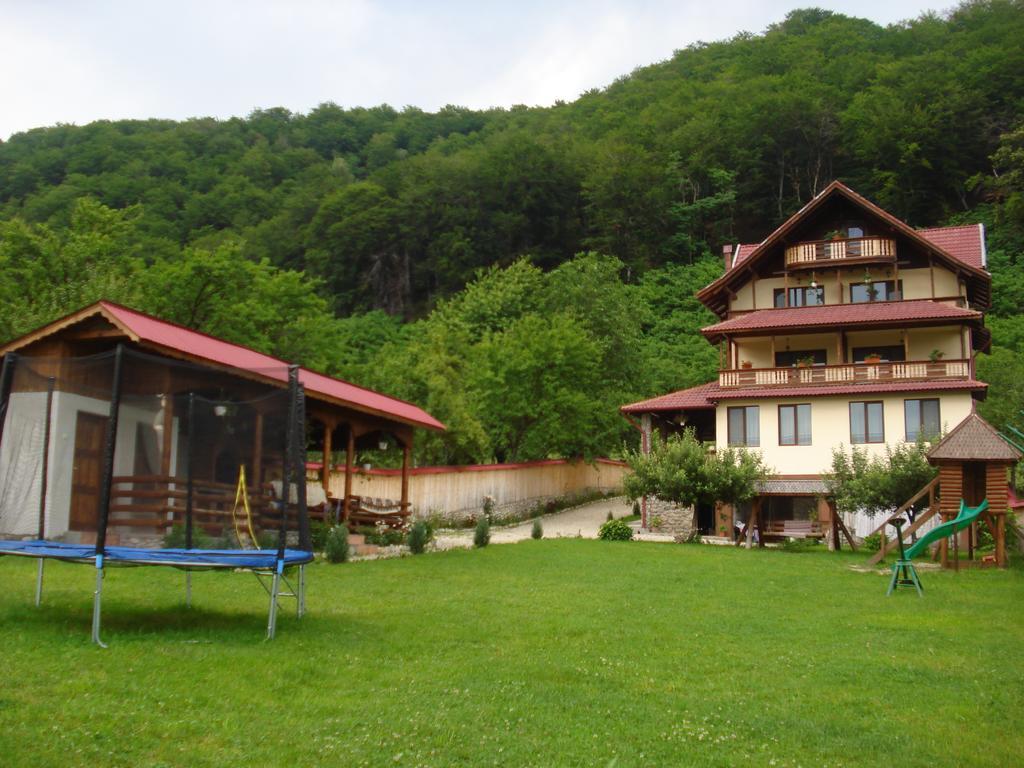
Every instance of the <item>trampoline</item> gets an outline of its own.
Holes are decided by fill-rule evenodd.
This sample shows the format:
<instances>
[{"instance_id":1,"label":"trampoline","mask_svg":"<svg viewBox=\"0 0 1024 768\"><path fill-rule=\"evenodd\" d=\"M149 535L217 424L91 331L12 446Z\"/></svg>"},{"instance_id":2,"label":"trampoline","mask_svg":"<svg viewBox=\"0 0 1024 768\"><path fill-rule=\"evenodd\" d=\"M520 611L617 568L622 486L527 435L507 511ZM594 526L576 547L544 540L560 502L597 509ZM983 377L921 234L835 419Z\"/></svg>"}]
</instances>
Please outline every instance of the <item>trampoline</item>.
<instances>
[{"instance_id":1,"label":"trampoline","mask_svg":"<svg viewBox=\"0 0 1024 768\"><path fill-rule=\"evenodd\" d=\"M275 637L280 599L295 598L297 616L305 614L305 565L313 560L305 495L305 397L295 366L272 370L223 370L144 353L119 344L114 350L79 357L4 355L0 388L0 555L37 558L36 605L41 603L46 559L90 565L96 569L91 640L105 648L100 636L103 580L107 568L119 566L165 566L185 570L185 601L192 604L192 571L220 569L254 574L269 596L267 639Z\"/></svg>"}]
</instances>

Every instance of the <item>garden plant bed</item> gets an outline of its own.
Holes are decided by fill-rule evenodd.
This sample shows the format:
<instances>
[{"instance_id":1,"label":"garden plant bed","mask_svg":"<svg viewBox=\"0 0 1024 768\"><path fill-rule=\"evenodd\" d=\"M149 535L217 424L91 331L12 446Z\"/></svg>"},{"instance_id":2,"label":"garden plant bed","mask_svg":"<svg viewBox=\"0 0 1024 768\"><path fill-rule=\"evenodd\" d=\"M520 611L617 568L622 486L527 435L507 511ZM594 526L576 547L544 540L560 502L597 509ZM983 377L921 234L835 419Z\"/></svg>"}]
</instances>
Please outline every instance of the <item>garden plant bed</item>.
<instances>
[{"instance_id":1,"label":"garden plant bed","mask_svg":"<svg viewBox=\"0 0 1024 768\"><path fill-rule=\"evenodd\" d=\"M156 569L112 570L105 587L106 652L87 643L93 571L79 566L48 564L43 607L32 608L35 568L29 560L0 559L0 639L8 681L0 693L0 761L4 766L135 765L609 765L662 765L1007 766L1024 754L1024 733L1012 725L1024 716L1024 694L1014 671L1024 667L1024 570L928 573L924 599L904 593L885 599L883 579L849 569L862 555L562 539L378 561L308 567L308 616L300 621L285 613L275 642L261 640L265 615L257 582L214 572L193 574L193 609L184 608L184 574ZM937 723L956 723L942 735Z\"/></svg>"}]
</instances>

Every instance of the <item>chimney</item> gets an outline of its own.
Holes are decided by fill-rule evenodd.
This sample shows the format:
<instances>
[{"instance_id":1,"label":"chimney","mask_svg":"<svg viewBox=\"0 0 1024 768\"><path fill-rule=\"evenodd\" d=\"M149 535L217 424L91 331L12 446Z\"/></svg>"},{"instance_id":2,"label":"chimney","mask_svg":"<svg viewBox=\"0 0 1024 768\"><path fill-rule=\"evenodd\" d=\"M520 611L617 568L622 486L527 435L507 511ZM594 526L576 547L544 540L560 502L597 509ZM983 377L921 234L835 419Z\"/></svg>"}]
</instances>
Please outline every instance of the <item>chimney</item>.
<instances>
[{"instance_id":1,"label":"chimney","mask_svg":"<svg viewBox=\"0 0 1024 768\"><path fill-rule=\"evenodd\" d=\"M724 259L725 270L727 271L731 268L733 259L733 246L728 244L722 246L722 250Z\"/></svg>"}]
</instances>

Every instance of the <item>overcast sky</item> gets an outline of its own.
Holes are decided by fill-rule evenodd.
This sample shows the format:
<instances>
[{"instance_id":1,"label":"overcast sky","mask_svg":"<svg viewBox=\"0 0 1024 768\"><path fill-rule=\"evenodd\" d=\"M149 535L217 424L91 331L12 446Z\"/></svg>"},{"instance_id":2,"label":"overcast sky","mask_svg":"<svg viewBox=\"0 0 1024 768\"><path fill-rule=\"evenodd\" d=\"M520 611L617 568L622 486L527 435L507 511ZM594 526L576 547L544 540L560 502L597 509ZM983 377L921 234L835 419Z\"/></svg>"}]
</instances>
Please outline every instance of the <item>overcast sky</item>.
<instances>
[{"instance_id":1,"label":"overcast sky","mask_svg":"<svg viewBox=\"0 0 1024 768\"><path fill-rule=\"evenodd\" d=\"M252 109L280 106L302 113L327 100L344 106L415 105L431 111L448 103L472 107L549 104L558 99L571 100L590 88L601 87L635 68L664 59L694 41L726 39L739 31L759 32L793 8L819 6L887 24L947 6L932 0L715 0L651 0L645 3L622 0L510 0L500 3L463 0L168 0L0 0L0 139L32 127L62 123L83 124L98 119L247 115Z\"/></svg>"}]
</instances>

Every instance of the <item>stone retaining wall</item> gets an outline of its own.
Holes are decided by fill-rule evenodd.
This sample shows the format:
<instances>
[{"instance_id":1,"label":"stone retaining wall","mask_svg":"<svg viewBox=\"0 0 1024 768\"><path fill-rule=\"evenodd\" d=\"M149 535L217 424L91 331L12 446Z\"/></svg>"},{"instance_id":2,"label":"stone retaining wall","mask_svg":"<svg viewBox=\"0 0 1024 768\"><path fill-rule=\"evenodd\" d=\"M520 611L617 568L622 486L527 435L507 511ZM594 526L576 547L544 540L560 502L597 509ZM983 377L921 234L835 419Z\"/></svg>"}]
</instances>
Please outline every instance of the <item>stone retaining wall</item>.
<instances>
[{"instance_id":1,"label":"stone retaining wall","mask_svg":"<svg viewBox=\"0 0 1024 768\"><path fill-rule=\"evenodd\" d=\"M687 539L693 534L693 507L684 507L672 502L665 501L652 497L647 497L647 519L649 532L670 535L679 538Z\"/></svg>"}]
</instances>

